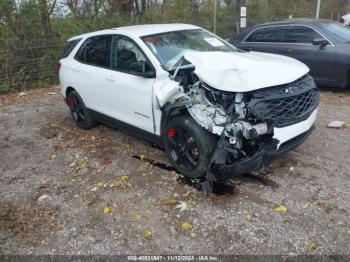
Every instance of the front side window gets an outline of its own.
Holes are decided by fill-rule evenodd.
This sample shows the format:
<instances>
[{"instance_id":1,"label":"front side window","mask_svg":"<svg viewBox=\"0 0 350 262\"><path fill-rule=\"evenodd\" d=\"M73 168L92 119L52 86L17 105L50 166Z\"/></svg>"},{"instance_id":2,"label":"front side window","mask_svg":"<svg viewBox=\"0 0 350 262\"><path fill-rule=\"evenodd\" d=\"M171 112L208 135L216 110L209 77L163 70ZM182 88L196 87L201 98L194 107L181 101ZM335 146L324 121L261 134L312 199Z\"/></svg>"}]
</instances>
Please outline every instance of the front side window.
<instances>
[{"instance_id":1,"label":"front side window","mask_svg":"<svg viewBox=\"0 0 350 262\"><path fill-rule=\"evenodd\" d=\"M265 28L259 29L253 32L245 41L246 42L253 42L272 43L278 43L282 42L282 29L279 27L268 27L270 28Z\"/></svg>"},{"instance_id":2,"label":"front side window","mask_svg":"<svg viewBox=\"0 0 350 262\"><path fill-rule=\"evenodd\" d=\"M88 38L83 44L79 50L76 56L76 59L80 61L88 64L93 65L104 67L109 67L110 49L111 38L113 38L109 35L104 35L100 36L96 36Z\"/></svg>"},{"instance_id":3,"label":"front side window","mask_svg":"<svg viewBox=\"0 0 350 262\"><path fill-rule=\"evenodd\" d=\"M314 39L318 38L322 38L322 36L320 35L312 29L304 26L289 26L284 28L283 42L286 43L301 43L312 44Z\"/></svg>"},{"instance_id":4,"label":"front side window","mask_svg":"<svg viewBox=\"0 0 350 262\"><path fill-rule=\"evenodd\" d=\"M155 55L162 65L167 69L172 69L181 58L187 50L206 52L216 51L231 52L236 52L237 49L230 45L226 43L216 36L204 30L200 29L194 29L192 30L187 30L167 32L162 34L152 35L142 37L142 39L149 48Z\"/></svg>"},{"instance_id":5,"label":"front side window","mask_svg":"<svg viewBox=\"0 0 350 262\"><path fill-rule=\"evenodd\" d=\"M131 64L138 62L147 62L146 58L142 52L136 44L131 40L126 37L122 36L114 36L112 41L111 54L111 68L114 69L127 72L131 72Z\"/></svg>"},{"instance_id":6,"label":"front side window","mask_svg":"<svg viewBox=\"0 0 350 262\"><path fill-rule=\"evenodd\" d=\"M323 29L327 35L329 35L337 41L341 43L350 43L350 28L348 27L346 27L336 23L321 23L320 25Z\"/></svg>"}]
</instances>

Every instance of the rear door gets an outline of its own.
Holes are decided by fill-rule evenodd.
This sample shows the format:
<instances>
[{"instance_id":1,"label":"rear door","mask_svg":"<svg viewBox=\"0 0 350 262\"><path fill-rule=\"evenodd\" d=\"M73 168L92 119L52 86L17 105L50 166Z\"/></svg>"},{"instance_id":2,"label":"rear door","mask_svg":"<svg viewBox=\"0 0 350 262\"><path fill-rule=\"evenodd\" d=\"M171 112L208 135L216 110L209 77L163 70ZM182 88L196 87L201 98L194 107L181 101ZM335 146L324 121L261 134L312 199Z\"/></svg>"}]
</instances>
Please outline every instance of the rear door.
<instances>
[{"instance_id":1,"label":"rear door","mask_svg":"<svg viewBox=\"0 0 350 262\"><path fill-rule=\"evenodd\" d=\"M106 93L108 94L109 90L107 87L108 82L106 78L108 74L110 62L110 48L112 36L110 35L100 35L91 37L85 40L75 56L73 62L71 63L72 77L70 81L72 85L79 93L87 107L101 113L108 115L111 113L109 109L106 105Z\"/></svg>"},{"instance_id":2,"label":"rear door","mask_svg":"<svg viewBox=\"0 0 350 262\"><path fill-rule=\"evenodd\" d=\"M335 57L335 48L331 43L326 46L321 46L313 45L313 40L317 38L324 38L320 33L316 32L313 28L303 25L290 25L286 26L283 26L283 45L281 49L281 54L294 58L306 64L310 69L310 74L314 77L316 81L330 81L334 79Z\"/></svg>"},{"instance_id":3,"label":"rear door","mask_svg":"<svg viewBox=\"0 0 350 262\"><path fill-rule=\"evenodd\" d=\"M280 54L280 46L282 42L283 35L281 27L277 26L273 26L269 27L261 28L255 30L242 41L241 49L248 51L266 52L267 53Z\"/></svg>"}]
</instances>

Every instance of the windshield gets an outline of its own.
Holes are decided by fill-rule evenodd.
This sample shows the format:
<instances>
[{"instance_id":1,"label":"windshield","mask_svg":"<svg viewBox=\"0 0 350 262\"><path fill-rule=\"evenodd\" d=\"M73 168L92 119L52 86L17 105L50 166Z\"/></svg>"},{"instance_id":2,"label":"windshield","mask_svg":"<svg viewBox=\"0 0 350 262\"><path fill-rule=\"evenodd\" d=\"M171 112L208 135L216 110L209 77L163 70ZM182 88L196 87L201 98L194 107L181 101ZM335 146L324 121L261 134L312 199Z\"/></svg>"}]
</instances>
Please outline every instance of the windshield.
<instances>
[{"instance_id":1,"label":"windshield","mask_svg":"<svg viewBox=\"0 0 350 262\"><path fill-rule=\"evenodd\" d=\"M185 52L189 50L198 51L212 51L235 52L236 50L234 47L226 43L213 34L201 29L196 29L194 30L175 31L154 35L146 36L142 37L142 39L166 69L171 70L181 58Z\"/></svg>"},{"instance_id":2,"label":"windshield","mask_svg":"<svg viewBox=\"0 0 350 262\"><path fill-rule=\"evenodd\" d=\"M337 41L341 43L350 43L350 28L348 27L343 26L339 24L333 23L321 23L321 26L326 32L327 33Z\"/></svg>"}]
</instances>

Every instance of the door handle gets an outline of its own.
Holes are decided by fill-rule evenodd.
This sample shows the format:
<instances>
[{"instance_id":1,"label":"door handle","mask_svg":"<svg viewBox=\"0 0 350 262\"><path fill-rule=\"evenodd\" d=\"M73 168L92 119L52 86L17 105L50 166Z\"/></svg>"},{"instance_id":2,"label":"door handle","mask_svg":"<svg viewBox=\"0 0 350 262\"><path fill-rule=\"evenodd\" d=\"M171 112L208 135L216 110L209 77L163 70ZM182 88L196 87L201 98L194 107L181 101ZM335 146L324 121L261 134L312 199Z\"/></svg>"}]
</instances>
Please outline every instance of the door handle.
<instances>
[{"instance_id":1,"label":"door handle","mask_svg":"<svg viewBox=\"0 0 350 262\"><path fill-rule=\"evenodd\" d=\"M115 81L116 80L115 76L111 75L109 76L107 76L106 79L110 81Z\"/></svg>"},{"instance_id":2,"label":"door handle","mask_svg":"<svg viewBox=\"0 0 350 262\"><path fill-rule=\"evenodd\" d=\"M78 66L76 66L72 69L76 72L79 72L80 70Z\"/></svg>"},{"instance_id":3,"label":"door handle","mask_svg":"<svg viewBox=\"0 0 350 262\"><path fill-rule=\"evenodd\" d=\"M285 49L281 50L283 52L290 53L294 51L291 49Z\"/></svg>"}]
</instances>

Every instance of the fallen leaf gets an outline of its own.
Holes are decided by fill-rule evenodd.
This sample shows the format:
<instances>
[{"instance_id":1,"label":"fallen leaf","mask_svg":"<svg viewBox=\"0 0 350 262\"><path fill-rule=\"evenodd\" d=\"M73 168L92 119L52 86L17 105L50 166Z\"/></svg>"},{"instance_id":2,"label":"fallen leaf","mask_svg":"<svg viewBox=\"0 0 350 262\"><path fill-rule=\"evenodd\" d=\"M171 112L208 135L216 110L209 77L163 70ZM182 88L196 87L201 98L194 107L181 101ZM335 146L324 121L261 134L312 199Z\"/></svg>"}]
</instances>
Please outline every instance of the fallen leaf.
<instances>
[{"instance_id":1,"label":"fallen leaf","mask_svg":"<svg viewBox=\"0 0 350 262\"><path fill-rule=\"evenodd\" d=\"M180 209L180 212L187 210L189 210L193 208L194 206L194 204L190 202L180 201L179 204L178 203L175 207L175 209Z\"/></svg>"},{"instance_id":2,"label":"fallen leaf","mask_svg":"<svg viewBox=\"0 0 350 262\"><path fill-rule=\"evenodd\" d=\"M133 220L136 222L139 222L142 218L143 217L139 214L136 214Z\"/></svg>"},{"instance_id":3,"label":"fallen leaf","mask_svg":"<svg viewBox=\"0 0 350 262\"><path fill-rule=\"evenodd\" d=\"M145 157L144 155L140 155L140 160L142 160L143 161Z\"/></svg>"},{"instance_id":4,"label":"fallen leaf","mask_svg":"<svg viewBox=\"0 0 350 262\"><path fill-rule=\"evenodd\" d=\"M92 205L93 201L91 200L87 200L84 204L85 207L90 207Z\"/></svg>"},{"instance_id":5,"label":"fallen leaf","mask_svg":"<svg viewBox=\"0 0 350 262\"><path fill-rule=\"evenodd\" d=\"M103 181L102 182L98 182L97 185L99 187L106 187L108 183L107 183Z\"/></svg>"},{"instance_id":6,"label":"fallen leaf","mask_svg":"<svg viewBox=\"0 0 350 262\"><path fill-rule=\"evenodd\" d=\"M132 186L132 184L129 180L129 177L127 176L123 176L119 178L110 182L110 186L111 188L115 187L119 187L125 189Z\"/></svg>"},{"instance_id":7,"label":"fallen leaf","mask_svg":"<svg viewBox=\"0 0 350 262\"><path fill-rule=\"evenodd\" d=\"M178 200L174 199L166 199L168 200L164 200L160 201L160 205L169 206L173 206L178 204L179 203Z\"/></svg>"},{"instance_id":8,"label":"fallen leaf","mask_svg":"<svg viewBox=\"0 0 350 262\"><path fill-rule=\"evenodd\" d=\"M308 246L309 249L312 250L316 250L319 245L319 244L315 242L311 242Z\"/></svg>"},{"instance_id":9,"label":"fallen leaf","mask_svg":"<svg viewBox=\"0 0 350 262\"><path fill-rule=\"evenodd\" d=\"M90 137L91 141L95 141L96 139L97 138L93 135Z\"/></svg>"},{"instance_id":10,"label":"fallen leaf","mask_svg":"<svg viewBox=\"0 0 350 262\"><path fill-rule=\"evenodd\" d=\"M110 137L106 136L101 136L99 139L100 142L103 143L108 142L110 139Z\"/></svg>"},{"instance_id":11,"label":"fallen leaf","mask_svg":"<svg viewBox=\"0 0 350 262\"><path fill-rule=\"evenodd\" d=\"M113 212L114 212L114 208L112 207L105 207L103 210L104 214L109 214Z\"/></svg>"},{"instance_id":12,"label":"fallen leaf","mask_svg":"<svg viewBox=\"0 0 350 262\"><path fill-rule=\"evenodd\" d=\"M129 181L129 177L127 176L123 176L120 178L122 182L128 182Z\"/></svg>"},{"instance_id":13,"label":"fallen leaf","mask_svg":"<svg viewBox=\"0 0 350 262\"><path fill-rule=\"evenodd\" d=\"M112 159L110 157L106 157L102 159L100 163L102 165L108 165L112 164Z\"/></svg>"},{"instance_id":14,"label":"fallen leaf","mask_svg":"<svg viewBox=\"0 0 350 262\"><path fill-rule=\"evenodd\" d=\"M188 223L182 223L182 229L184 230L188 230L192 229L192 224Z\"/></svg>"},{"instance_id":15,"label":"fallen leaf","mask_svg":"<svg viewBox=\"0 0 350 262\"><path fill-rule=\"evenodd\" d=\"M149 239L150 238L151 238L153 234L152 233L151 231L145 231L144 233L144 237Z\"/></svg>"},{"instance_id":16,"label":"fallen leaf","mask_svg":"<svg viewBox=\"0 0 350 262\"><path fill-rule=\"evenodd\" d=\"M307 209L309 207L309 203L305 203L303 206L304 209Z\"/></svg>"},{"instance_id":17,"label":"fallen leaf","mask_svg":"<svg viewBox=\"0 0 350 262\"><path fill-rule=\"evenodd\" d=\"M252 214L248 212L245 213L245 217L247 220L251 220L252 218Z\"/></svg>"},{"instance_id":18,"label":"fallen leaf","mask_svg":"<svg viewBox=\"0 0 350 262\"><path fill-rule=\"evenodd\" d=\"M190 235L193 240L197 235L197 233L192 232Z\"/></svg>"},{"instance_id":19,"label":"fallen leaf","mask_svg":"<svg viewBox=\"0 0 350 262\"><path fill-rule=\"evenodd\" d=\"M284 213L288 211L288 208L282 205L277 207L274 209L274 210L280 213Z\"/></svg>"}]
</instances>

